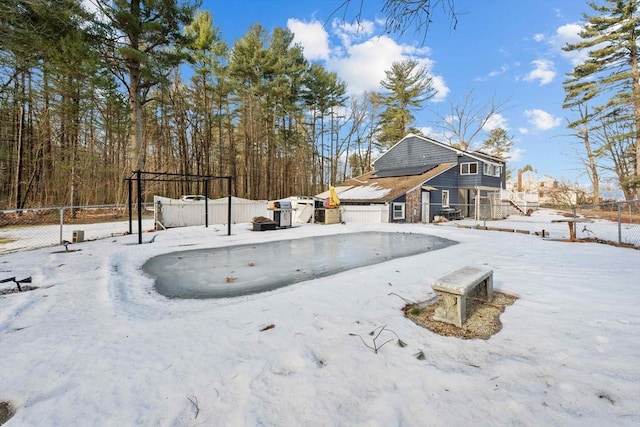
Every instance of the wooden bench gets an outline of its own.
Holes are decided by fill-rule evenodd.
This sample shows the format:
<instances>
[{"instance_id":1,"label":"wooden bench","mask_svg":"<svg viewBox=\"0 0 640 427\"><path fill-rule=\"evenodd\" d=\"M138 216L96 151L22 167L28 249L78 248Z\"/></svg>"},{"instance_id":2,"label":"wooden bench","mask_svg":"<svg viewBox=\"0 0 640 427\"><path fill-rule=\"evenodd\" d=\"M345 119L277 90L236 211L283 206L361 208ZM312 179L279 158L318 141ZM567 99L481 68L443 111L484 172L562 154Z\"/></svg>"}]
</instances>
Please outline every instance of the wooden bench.
<instances>
[{"instance_id":1,"label":"wooden bench","mask_svg":"<svg viewBox=\"0 0 640 427\"><path fill-rule=\"evenodd\" d=\"M441 303L435 310L434 319L461 327L466 320L466 301L467 297L476 297L491 301L493 300L493 270L489 268L465 266L440 278L432 285L432 288L439 298Z\"/></svg>"}]
</instances>

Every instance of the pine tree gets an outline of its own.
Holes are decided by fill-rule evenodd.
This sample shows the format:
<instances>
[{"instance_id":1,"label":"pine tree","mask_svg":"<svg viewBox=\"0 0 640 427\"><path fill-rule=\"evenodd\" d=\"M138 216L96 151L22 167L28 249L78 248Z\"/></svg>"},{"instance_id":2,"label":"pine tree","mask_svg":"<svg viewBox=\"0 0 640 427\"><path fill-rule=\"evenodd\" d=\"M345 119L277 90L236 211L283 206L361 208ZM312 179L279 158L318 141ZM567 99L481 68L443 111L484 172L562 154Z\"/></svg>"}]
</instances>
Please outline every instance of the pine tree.
<instances>
[{"instance_id":1,"label":"pine tree","mask_svg":"<svg viewBox=\"0 0 640 427\"><path fill-rule=\"evenodd\" d=\"M406 60L393 63L390 69L385 71L386 77L381 83L382 88L387 92L380 94L380 101L384 107L380 116L378 142L383 147L389 147L404 137L415 121L410 109L420 107L422 103L435 95L432 79L429 75L425 67L420 67L416 60Z\"/></svg>"},{"instance_id":2,"label":"pine tree","mask_svg":"<svg viewBox=\"0 0 640 427\"><path fill-rule=\"evenodd\" d=\"M345 105L346 99L346 83L338 78L336 73L328 72L320 65L316 64L312 64L309 68L304 79L304 88L302 91L302 97L306 106L312 110L312 132L314 140L319 136L319 145L316 140L316 146L313 152L318 154L318 158L313 160L314 169L316 169L316 163L319 163L319 170L312 171L312 186L314 187L319 184L320 188L324 188L327 178L325 172L326 146L324 137L325 135L325 118L330 115L328 122L330 123L333 109L338 108ZM320 129L319 134L316 130L318 120Z\"/></svg>"},{"instance_id":3,"label":"pine tree","mask_svg":"<svg viewBox=\"0 0 640 427\"><path fill-rule=\"evenodd\" d=\"M509 135L505 129L501 128L494 128L490 133L487 139L479 150L481 151L504 160L509 159L509 153L513 144L513 137Z\"/></svg>"},{"instance_id":4,"label":"pine tree","mask_svg":"<svg viewBox=\"0 0 640 427\"><path fill-rule=\"evenodd\" d=\"M604 5L589 3L596 15L584 15L586 24L580 33L581 42L564 46L564 51L587 51L587 59L574 67L564 84L566 95L564 107L571 108L580 105L590 105L592 111L593 127L607 126L612 123L629 122L624 134L610 135L611 140L607 143L614 143L616 138L633 141L635 154L635 170L628 176L618 176L621 186L627 197L640 197L640 75L638 69L638 42L640 19L638 0L606 0ZM582 125L582 119L569 125L574 127Z\"/></svg>"},{"instance_id":5,"label":"pine tree","mask_svg":"<svg viewBox=\"0 0 640 427\"><path fill-rule=\"evenodd\" d=\"M182 3L178 4L178 0L96 0L97 5L108 20L115 33L109 41L110 49L109 55L113 60L113 70L127 87L131 110L132 138L132 166L139 171L144 168L143 137L143 106L147 103L149 91L166 78L169 74L183 59L177 48L185 42L180 26L189 24L195 9L195 4Z\"/></svg>"}]
</instances>

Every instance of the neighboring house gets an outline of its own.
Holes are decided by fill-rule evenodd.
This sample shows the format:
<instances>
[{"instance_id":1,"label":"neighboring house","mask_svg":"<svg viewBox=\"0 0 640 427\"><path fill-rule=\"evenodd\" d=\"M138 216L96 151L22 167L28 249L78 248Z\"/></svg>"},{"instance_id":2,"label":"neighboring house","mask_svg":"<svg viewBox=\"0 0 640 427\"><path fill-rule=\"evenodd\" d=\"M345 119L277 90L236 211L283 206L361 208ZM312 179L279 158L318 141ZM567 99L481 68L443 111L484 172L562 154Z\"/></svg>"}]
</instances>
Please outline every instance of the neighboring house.
<instances>
[{"instance_id":1,"label":"neighboring house","mask_svg":"<svg viewBox=\"0 0 640 427\"><path fill-rule=\"evenodd\" d=\"M553 178L545 175L540 179L535 171L527 171L519 174L516 182L507 182L507 188L520 197L526 197L529 201L533 200L537 205L541 204L550 205L575 205L581 190L572 188L562 184Z\"/></svg>"},{"instance_id":2,"label":"neighboring house","mask_svg":"<svg viewBox=\"0 0 640 427\"><path fill-rule=\"evenodd\" d=\"M341 201L341 207L346 210L355 205L379 205L386 206L388 214L388 222L432 222L437 215L452 218L466 217L485 218L494 217L493 205L499 205L501 189L505 188L506 165L505 161L486 154L461 150L427 137L408 134L373 163L373 171L357 177L336 186L336 190Z\"/></svg>"}]
</instances>

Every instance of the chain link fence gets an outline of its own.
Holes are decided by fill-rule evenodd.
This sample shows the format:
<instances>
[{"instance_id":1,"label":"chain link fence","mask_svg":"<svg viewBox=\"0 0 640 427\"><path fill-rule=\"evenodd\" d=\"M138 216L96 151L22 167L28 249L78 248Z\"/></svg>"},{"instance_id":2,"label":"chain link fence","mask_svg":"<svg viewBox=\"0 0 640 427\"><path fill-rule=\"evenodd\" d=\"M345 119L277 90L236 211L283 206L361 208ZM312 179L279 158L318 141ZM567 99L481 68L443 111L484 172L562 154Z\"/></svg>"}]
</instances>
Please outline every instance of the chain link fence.
<instances>
[{"instance_id":1,"label":"chain link fence","mask_svg":"<svg viewBox=\"0 0 640 427\"><path fill-rule=\"evenodd\" d=\"M0 254L16 251L63 245L65 241L72 243L107 238L137 232L137 208L134 204L132 229L129 228L129 213L126 205L105 205L103 206L59 207L12 210L0 210ZM604 203L593 205L582 205L556 210L564 211L566 216L583 217L594 221L578 224L575 231L578 238L640 247L640 200ZM528 217L532 212L520 212L512 204L492 203L482 200L482 203L470 205L452 205L447 210L435 205L423 204L422 209L447 220L463 220L478 225L499 227L500 220L507 218L516 218L516 228L529 229L532 233L550 229L549 222L535 223L535 217ZM152 206L148 205L142 211L143 231L153 229L154 223ZM425 221L420 214L407 211L407 220L414 222Z\"/></svg>"},{"instance_id":2,"label":"chain link fence","mask_svg":"<svg viewBox=\"0 0 640 427\"><path fill-rule=\"evenodd\" d=\"M23 250L62 245L66 242L76 243L127 234L131 231L137 234L137 224L133 223L133 230L129 230L129 213L126 205L102 205L104 206L59 207L7 210L0 210L0 254ZM143 221L148 222L148 226L153 226L153 211L143 210ZM134 204L133 212L134 218L137 221L137 209Z\"/></svg>"},{"instance_id":3,"label":"chain link fence","mask_svg":"<svg viewBox=\"0 0 640 427\"><path fill-rule=\"evenodd\" d=\"M601 203L594 205L564 206L565 207L547 206L546 208L566 218L577 217L586 219L588 221L574 224L576 238L583 240L588 240L640 248L640 200ZM435 222L442 218L447 221L460 220L455 222L461 225L473 225L483 227L513 229L545 235L551 231L552 237L559 238L567 232L567 226L563 224L551 224L549 219L535 214L537 209L533 209L518 207L513 204L501 203L488 203L483 200L477 204L453 204L445 209L433 205L428 207L436 216Z\"/></svg>"},{"instance_id":4,"label":"chain link fence","mask_svg":"<svg viewBox=\"0 0 640 427\"><path fill-rule=\"evenodd\" d=\"M577 236L583 238L593 238L599 240L603 240L620 244L626 244L636 246L640 246L640 200L612 202L589 205L581 205L572 207L572 212L573 216L578 216L593 220L603 220L611 223L616 226L607 230L600 227L600 221L597 226L589 223L581 225L576 229Z\"/></svg>"}]
</instances>

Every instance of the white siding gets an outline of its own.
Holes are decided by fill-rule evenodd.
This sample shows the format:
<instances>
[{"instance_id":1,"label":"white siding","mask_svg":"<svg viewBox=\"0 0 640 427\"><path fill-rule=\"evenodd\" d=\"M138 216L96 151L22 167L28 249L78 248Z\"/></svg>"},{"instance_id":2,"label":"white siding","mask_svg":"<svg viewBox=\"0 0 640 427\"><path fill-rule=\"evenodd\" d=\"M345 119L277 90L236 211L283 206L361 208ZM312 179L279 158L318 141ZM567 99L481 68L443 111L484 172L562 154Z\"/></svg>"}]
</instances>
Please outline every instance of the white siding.
<instances>
[{"instance_id":1,"label":"white siding","mask_svg":"<svg viewBox=\"0 0 640 427\"><path fill-rule=\"evenodd\" d=\"M348 205L341 205L342 217L342 221L346 223L366 223L370 224L377 223L389 223L389 207L386 205L372 205L368 206Z\"/></svg>"}]
</instances>

